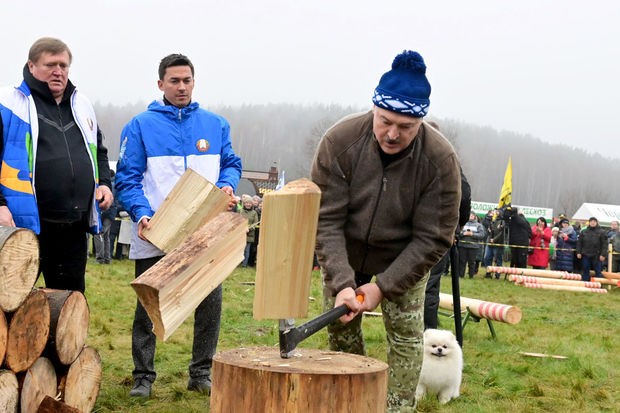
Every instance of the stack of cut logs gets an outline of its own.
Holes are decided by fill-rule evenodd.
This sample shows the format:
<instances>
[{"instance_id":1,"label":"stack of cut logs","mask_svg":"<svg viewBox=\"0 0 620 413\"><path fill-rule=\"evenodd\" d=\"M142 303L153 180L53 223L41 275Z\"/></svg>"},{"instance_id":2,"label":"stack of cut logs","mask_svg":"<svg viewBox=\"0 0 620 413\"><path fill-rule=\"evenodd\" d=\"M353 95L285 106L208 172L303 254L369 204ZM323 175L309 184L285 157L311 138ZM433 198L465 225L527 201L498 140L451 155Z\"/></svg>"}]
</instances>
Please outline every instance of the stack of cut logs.
<instances>
[{"instance_id":1,"label":"stack of cut logs","mask_svg":"<svg viewBox=\"0 0 620 413\"><path fill-rule=\"evenodd\" d=\"M89 309L84 295L76 291L71 291L34 288L39 266L39 254L37 236L27 229L0 227L0 390L0 408L2 412L14 413L79 412L91 412L99 392L102 374L101 360L96 350L85 345L89 320Z\"/></svg>"}]
</instances>

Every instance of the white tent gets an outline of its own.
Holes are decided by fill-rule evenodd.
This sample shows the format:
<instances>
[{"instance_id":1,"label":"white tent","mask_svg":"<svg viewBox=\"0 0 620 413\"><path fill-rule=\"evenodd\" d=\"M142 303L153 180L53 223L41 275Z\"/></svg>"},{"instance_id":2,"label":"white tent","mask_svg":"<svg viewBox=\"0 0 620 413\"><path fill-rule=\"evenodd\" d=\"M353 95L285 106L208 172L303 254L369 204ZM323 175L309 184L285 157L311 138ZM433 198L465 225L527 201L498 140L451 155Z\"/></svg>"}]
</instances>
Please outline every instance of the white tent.
<instances>
[{"instance_id":1,"label":"white tent","mask_svg":"<svg viewBox=\"0 0 620 413\"><path fill-rule=\"evenodd\" d=\"M620 205L613 205L590 203L583 203L579 209L575 213L572 218L574 220L587 220L591 217L596 217L598 220L600 225L605 226L609 226L611 221L620 221Z\"/></svg>"}]
</instances>

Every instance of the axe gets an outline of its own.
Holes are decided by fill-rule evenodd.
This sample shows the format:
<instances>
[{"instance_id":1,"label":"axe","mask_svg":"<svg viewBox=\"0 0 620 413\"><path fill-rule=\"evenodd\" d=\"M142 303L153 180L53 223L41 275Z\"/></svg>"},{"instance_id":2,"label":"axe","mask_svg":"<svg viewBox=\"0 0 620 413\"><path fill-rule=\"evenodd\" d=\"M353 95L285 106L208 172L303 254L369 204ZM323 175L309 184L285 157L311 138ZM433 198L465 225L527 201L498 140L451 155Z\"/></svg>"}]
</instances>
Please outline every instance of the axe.
<instances>
[{"instance_id":1,"label":"axe","mask_svg":"<svg viewBox=\"0 0 620 413\"><path fill-rule=\"evenodd\" d=\"M279 321L279 333L280 355L283 358L289 358L293 356L294 350L299 343L310 336L349 312L349 308L346 304L342 304L297 327L294 327L294 319L284 319ZM360 304L364 300L362 295L357 295L356 298Z\"/></svg>"}]
</instances>

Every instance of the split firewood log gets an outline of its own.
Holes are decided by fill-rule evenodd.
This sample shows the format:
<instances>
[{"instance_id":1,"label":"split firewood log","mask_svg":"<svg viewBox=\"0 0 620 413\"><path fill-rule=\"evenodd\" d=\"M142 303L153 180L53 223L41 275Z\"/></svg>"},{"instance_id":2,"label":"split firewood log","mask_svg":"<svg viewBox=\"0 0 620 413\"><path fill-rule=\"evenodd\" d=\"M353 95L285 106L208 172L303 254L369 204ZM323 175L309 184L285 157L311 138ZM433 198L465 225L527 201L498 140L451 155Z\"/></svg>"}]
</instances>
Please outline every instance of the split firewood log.
<instances>
[{"instance_id":1,"label":"split firewood log","mask_svg":"<svg viewBox=\"0 0 620 413\"><path fill-rule=\"evenodd\" d=\"M35 413L82 413L81 411L49 396L45 396L38 409Z\"/></svg>"}]
</instances>

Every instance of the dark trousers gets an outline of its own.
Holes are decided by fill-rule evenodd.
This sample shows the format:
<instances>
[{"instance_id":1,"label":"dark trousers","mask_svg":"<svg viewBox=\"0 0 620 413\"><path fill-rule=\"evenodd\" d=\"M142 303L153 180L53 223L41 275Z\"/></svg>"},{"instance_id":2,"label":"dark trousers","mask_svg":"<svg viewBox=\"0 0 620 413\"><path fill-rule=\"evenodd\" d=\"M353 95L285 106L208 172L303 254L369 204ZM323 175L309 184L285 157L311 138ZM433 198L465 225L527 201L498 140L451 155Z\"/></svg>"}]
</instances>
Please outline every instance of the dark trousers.
<instances>
[{"instance_id":1,"label":"dark trousers","mask_svg":"<svg viewBox=\"0 0 620 413\"><path fill-rule=\"evenodd\" d=\"M596 277L602 278L602 263L598 256L589 257L591 256L582 255L581 264L582 262L582 274L581 281L591 281L590 270L594 270Z\"/></svg>"},{"instance_id":2,"label":"dark trousers","mask_svg":"<svg viewBox=\"0 0 620 413\"><path fill-rule=\"evenodd\" d=\"M212 363L212 359L215 353L219 335L222 300L222 286L220 285L211 292L199 305L195 311L192 354L192 359L189 366L189 374L191 378L198 379L209 377ZM133 377L137 379L145 378L151 382L155 381L156 375L154 364L154 360L156 344L156 338L152 330L152 323L145 309L138 300L132 331L132 355L134 364ZM163 256L135 260L135 274L136 278L159 261Z\"/></svg>"},{"instance_id":3,"label":"dark trousers","mask_svg":"<svg viewBox=\"0 0 620 413\"><path fill-rule=\"evenodd\" d=\"M475 267L475 263L479 250L478 248L471 248L459 247L459 276L462 278L465 274L466 264L468 267L468 273L470 278L473 278L476 272Z\"/></svg>"},{"instance_id":4,"label":"dark trousers","mask_svg":"<svg viewBox=\"0 0 620 413\"><path fill-rule=\"evenodd\" d=\"M446 273L449 262L449 250L440 260L437 264L431 268L430 273L425 292L424 313L424 328L427 329L431 328L435 330L438 326L438 315L440 287L441 276Z\"/></svg>"},{"instance_id":5,"label":"dark trousers","mask_svg":"<svg viewBox=\"0 0 620 413\"><path fill-rule=\"evenodd\" d=\"M527 258L528 256L527 247L511 247L511 267L522 268L527 268Z\"/></svg>"},{"instance_id":6,"label":"dark trousers","mask_svg":"<svg viewBox=\"0 0 620 413\"><path fill-rule=\"evenodd\" d=\"M38 236L40 256L40 271L43 275L47 288L85 292L85 273L87 258L87 247L86 224L82 222L68 224L52 223L41 220L41 230Z\"/></svg>"}]
</instances>

